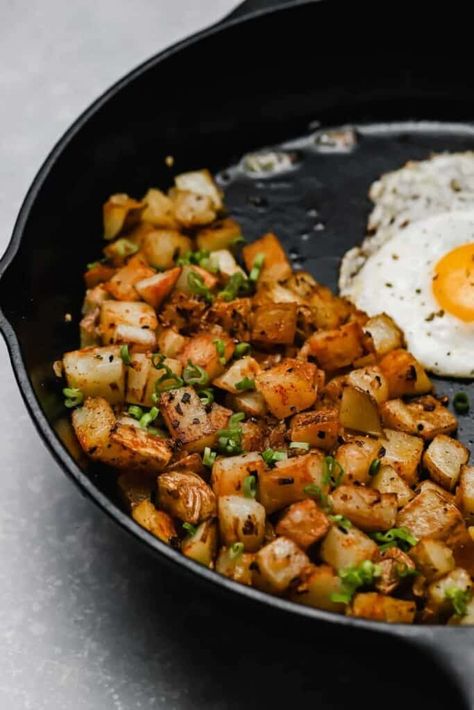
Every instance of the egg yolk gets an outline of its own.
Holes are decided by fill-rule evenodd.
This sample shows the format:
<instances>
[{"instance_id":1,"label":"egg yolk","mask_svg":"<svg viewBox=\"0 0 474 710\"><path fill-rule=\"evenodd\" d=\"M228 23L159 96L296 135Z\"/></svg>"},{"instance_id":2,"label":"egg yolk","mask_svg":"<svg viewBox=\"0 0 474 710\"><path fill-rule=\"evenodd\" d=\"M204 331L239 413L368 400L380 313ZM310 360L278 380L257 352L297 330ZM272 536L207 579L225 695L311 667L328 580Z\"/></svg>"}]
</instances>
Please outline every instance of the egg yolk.
<instances>
[{"instance_id":1,"label":"egg yolk","mask_svg":"<svg viewBox=\"0 0 474 710\"><path fill-rule=\"evenodd\" d=\"M434 295L441 308L462 321L469 322L474 320L474 242L460 246L445 254L438 262L435 267L432 285Z\"/></svg>"}]
</instances>

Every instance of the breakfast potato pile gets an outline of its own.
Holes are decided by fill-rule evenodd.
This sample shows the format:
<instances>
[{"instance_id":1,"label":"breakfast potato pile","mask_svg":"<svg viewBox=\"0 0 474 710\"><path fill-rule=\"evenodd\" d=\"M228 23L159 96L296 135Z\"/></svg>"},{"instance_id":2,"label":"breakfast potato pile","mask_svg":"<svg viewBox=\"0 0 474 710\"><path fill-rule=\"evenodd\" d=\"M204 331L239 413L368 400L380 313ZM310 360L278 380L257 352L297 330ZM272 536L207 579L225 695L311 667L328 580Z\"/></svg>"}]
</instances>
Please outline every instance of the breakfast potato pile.
<instances>
[{"instance_id":1,"label":"breakfast potato pile","mask_svg":"<svg viewBox=\"0 0 474 710\"><path fill-rule=\"evenodd\" d=\"M66 353L53 369L67 381L64 392L76 435L85 454L118 473L118 488L133 518L149 532L193 560L243 584L317 608L386 622L474 624L474 603L471 592L474 569L474 467L468 466L469 452L455 437L457 422L418 361L404 347L403 333L386 314L370 318L301 271L294 272L276 235L269 233L246 245L237 222L225 215L221 194L207 170L178 175L168 194L151 188L142 200L114 194L104 206L105 258L87 266L80 349ZM461 414L468 410L469 403L460 398L455 404Z\"/></svg>"}]
</instances>

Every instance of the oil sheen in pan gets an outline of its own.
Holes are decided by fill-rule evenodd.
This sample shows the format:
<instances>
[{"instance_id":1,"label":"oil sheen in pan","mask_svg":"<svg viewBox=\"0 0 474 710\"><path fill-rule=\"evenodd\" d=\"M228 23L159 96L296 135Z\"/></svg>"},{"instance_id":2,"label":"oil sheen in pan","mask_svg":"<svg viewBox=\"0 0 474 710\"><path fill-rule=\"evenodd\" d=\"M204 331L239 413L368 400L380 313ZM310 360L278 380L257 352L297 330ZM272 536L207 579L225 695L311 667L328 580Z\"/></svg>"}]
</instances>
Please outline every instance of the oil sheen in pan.
<instances>
[{"instance_id":1,"label":"oil sheen in pan","mask_svg":"<svg viewBox=\"0 0 474 710\"><path fill-rule=\"evenodd\" d=\"M226 205L242 225L245 236L251 241L266 231L274 231L281 238L294 267L308 270L320 281L336 291L340 259L346 251L362 241L371 204L368 198L368 190L372 182L382 174L402 166L406 161L426 159L433 153L474 150L474 129L472 125L424 121L382 124L349 125L345 123L335 127L322 127L318 124L311 124L309 133L278 145L254 150L221 172L218 179L226 194ZM459 417L459 438L468 446L474 446L474 382L433 377L437 392L452 398L457 391L465 391L473 405L470 413Z\"/></svg>"}]
</instances>

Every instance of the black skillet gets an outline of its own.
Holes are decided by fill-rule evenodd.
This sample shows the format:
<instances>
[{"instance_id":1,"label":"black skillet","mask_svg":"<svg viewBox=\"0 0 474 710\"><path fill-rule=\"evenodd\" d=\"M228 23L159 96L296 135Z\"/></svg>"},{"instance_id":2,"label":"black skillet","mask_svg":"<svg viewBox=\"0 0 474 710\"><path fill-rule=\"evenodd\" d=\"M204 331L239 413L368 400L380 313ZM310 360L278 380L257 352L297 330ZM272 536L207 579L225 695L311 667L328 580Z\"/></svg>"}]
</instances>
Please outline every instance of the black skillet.
<instances>
[{"instance_id":1,"label":"black skillet","mask_svg":"<svg viewBox=\"0 0 474 710\"><path fill-rule=\"evenodd\" d=\"M334 288L340 256L362 238L369 205L366 195L369 184L382 172L393 169L410 159L424 158L433 151L474 149L474 108L466 91L471 79L470 64L443 57L417 58L400 52L357 54L371 36L352 38L351 26L370 28L371 17L363 22L364 5L355 11L336 3L252 1L241 6L227 21L173 47L134 70L93 104L61 139L40 170L24 202L11 241L0 265L0 322L21 391L35 424L57 460L82 490L122 526L165 559L222 589L282 611L345 628L399 637L430 652L459 682L469 708L474 706L474 632L468 628L392 626L348 618L296 605L236 584L184 558L137 526L119 507L107 482L81 459L67 427L59 393L51 378L51 362L66 350L76 347L84 264L96 258L100 248L101 204L110 193L124 191L140 196L148 186L168 184L172 177L163 157L175 155L174 172L204 165L218 173L229 205L250 239L271 228L279 234L294 260ZM300 137L305 139L289 146L295 162L290 171L257 179L232 168L246 152ZM359 144L348 153L320 152L312 135L319 126L336 126L347 123L359 128ZM473 385L438 380L438 389L449 393L462 386L474 401ZM463 417L459 437L471 445L474 431L472 418ZM64 313L74 314L72 323L65 322Z\"/></svg>"}]
</instances>

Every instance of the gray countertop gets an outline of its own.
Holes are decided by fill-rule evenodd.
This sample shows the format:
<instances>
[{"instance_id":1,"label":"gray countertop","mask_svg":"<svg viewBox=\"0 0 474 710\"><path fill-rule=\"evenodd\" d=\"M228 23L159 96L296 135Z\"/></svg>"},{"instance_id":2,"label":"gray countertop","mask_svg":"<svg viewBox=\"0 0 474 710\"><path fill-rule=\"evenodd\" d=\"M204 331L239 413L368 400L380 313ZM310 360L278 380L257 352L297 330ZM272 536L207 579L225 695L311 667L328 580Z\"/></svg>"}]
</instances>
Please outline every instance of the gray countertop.
<instances>
[{"instance_id":1,"label":"gray countertop","mask_svg":"<svg viewBox=\"0 0 474 710\"><path fill-rule=\"evenodd\" d=\"M349 644L348 639L326 638L320 629L289 618L275 618L228 599L218 599L188 578L183 581L163 567L78 493L60 470L39 439L17 391L4 342L0 343L0 388L1 494L0 515L0 708L4 710L106 710L282 707L298 704L326 708L345 708L363 700L366 708L377 706L382 698L386 708L402 702L406 708L429 702L431 710L453 704L449 691L427 661L421 663L413 684L413 670L419 658L403 647L381 648L372 637ZM82 109L125 72L163 47L225 15L237 3L233 0L83 0L73 3L62 0L3 0L0 30L0 78L2 111L0 117L0 252L6 247L17 211L34 174L52 145ZM403 677L399 668L410 669Z\"/></svg>"}]
</instances>

